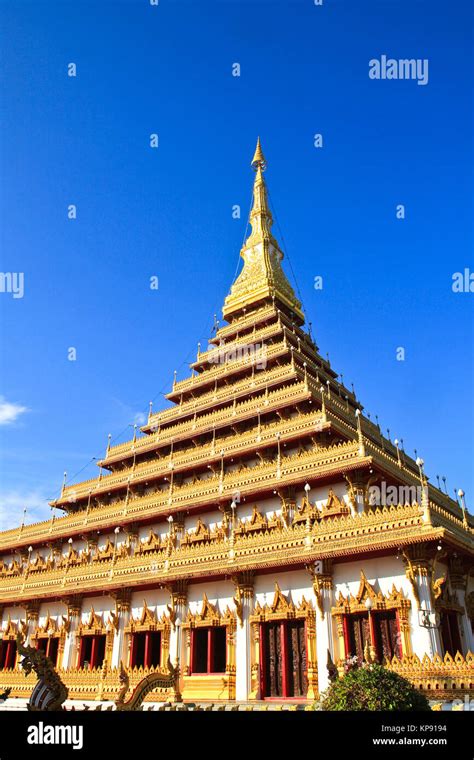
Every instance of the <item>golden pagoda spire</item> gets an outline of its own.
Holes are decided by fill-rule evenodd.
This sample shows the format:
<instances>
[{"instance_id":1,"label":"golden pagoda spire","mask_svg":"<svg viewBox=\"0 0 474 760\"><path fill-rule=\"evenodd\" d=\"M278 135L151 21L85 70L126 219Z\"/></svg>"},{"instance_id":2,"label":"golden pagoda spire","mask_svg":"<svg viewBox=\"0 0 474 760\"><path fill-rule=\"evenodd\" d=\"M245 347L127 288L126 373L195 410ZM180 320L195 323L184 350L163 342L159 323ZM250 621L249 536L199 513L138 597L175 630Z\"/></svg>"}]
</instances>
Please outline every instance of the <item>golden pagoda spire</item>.
<instances>
[{"instance_id":1,"label":"golden pagoda spire","mask_svg":"<svg viewBox=\"0 0 474 760\"><path fill-rule=\"evenodd\" d=\"M251 165L256 170L260 166L263 172L266 167L266 161L262 150L260 140L258 136L256 149L252 160Z\"/></svg>"},{"instance_id":2,"label":"golden pagoda spire","mask_svg":"<svg viewBox=\"0 0 474 760\"><path fill-rule=\"evenodd\" d=\"M253 202L250 218L252 230L241 251L241 255L244 260L244 266L225 301L223 312L225 320L243 310L257 306L266 301L274 300L279 302L280 307L290 311L299 323L304 323L304 318L300 304L281 267L283 254L271 231L273 220L268 201L267 190L263 174L267 166L259 138L251 164L256 172L253 189Z\"/></svg>"}]
</instances>

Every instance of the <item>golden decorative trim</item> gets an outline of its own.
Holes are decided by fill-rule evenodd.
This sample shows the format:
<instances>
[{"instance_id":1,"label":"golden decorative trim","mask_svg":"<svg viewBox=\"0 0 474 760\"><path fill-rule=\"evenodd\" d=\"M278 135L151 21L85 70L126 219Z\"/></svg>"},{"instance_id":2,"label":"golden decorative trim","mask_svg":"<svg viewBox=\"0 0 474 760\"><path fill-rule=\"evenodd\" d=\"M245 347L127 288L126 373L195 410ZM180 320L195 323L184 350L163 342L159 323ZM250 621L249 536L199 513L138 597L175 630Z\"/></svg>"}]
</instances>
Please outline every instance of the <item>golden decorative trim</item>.
<instances>
[{"instance_id":1,"label":"golden decorative trim","mask_svg":"<svg viewBox=\"0 0 474 760\"><path fill-rule=\"evenodd\" d=\"M223 625L235 629L236 621L236 617L227 606L224 614L219 613L216 605L212 605L209 600L205 592L203 595L201 613L192 614L189 610L185 623L183 623L182 628L187 629L198 627L220 626Z\"/></svg>"},{"instance_id":2,"label":"golden decorative trim","mask_svg":"<svg viewBox=\"0 0 474 760\"><path fill-rule=\"evenodd\" d=\"M448 653L442 659L440 655L436 655L431 659L426 655L421 659L416 655L405 657L401 660L395 657L386 665L389 669L408 679L418 688L425 692L427 697L448 698L465 694L471 694L474 687L474 654L470 652L464 657L458 652L454 658Z\"/></svg>"},{"instance_id":3,"label":"golden decorative trim","mask_svg":"<svg viewBox=\"0 0 474 760\"><path fill-rule=\"evenodd\" d=\"M90 611L88 621L80 623L77 629L77 636L106 634L107 628L103 621L102 616L97 614L92 606Z\"/></svg>"},{"instance_id":4,"label":"golden decorative trim","mask_svg":"<svg viewBox=\"0 0 474 760\"><path fill-rule=\"evenodd\" d=\"M276 581L274 596L272 603L269 607L266 603L263 608L257 600L254 610L249 619L251 623L258 622L266 622L272 620L279 620L314 617L314 609L304 596L298 606L296 607L290 598L287 598L282 592L278 583Z\"/></svg>"},{"instance_id":5,"label":"golden decorative trim","mask_svg":"<svg viewBox=\"0 0 474 760\"><path fill-rule=\"evenodd\" d=\"M362 569L360 572L360 582L359 589L355 597L351 593L345 598L340 591L336 601L336 606L331 609L332 615L341 614L351 614L363 612L368 612L364 602L370 597L372 604L371 611L407 608L411 606L410 600L405 597L402 590L397 590L394 583L390 592L386 596L380 591L377 593L367 579Z\"/></svg>"},{"instance_id":6,"label":"golden decorative trim","mask_svg":"<svg viewBox=\"0 0 474 760\"><path fill-rule=\"evenodd\" d=\"M160 619L158 619L156 612L151 610L148 606L146 599L144 599L143 602L142 612L138 618L132 618L129 623L124 629L124 633L130 633L150 631L164 631L171 628L171 623L170 618L163 613Z\"/></svg>"}]
</instances>

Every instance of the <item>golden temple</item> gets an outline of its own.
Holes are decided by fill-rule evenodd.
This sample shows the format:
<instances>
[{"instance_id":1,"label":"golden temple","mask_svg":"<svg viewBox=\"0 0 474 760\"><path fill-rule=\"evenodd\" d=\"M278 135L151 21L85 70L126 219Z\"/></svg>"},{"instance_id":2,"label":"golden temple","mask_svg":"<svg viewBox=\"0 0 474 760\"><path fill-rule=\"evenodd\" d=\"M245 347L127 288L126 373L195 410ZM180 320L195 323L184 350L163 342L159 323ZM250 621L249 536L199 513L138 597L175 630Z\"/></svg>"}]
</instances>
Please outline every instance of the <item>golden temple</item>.
<instances>
[{"instance_id":1,"label":"golden temple","mask_svg":"<svg viewBox=\"0 0 474 760\"><path fill-rule=\"evenodd\" d=\"M95 479L67 486L53 503L52 519L0 533L0 690L11 688L9 702L26 700L35 682L19 670L17 637L46 652L69 690L69 699L105 703L117 700L124 676L133 687L152 673L164 673L172 662L182 699L218 702L313 701L328 686L328 659L341 668L346 658L366 653L406 676L429 695L447 699L464 695L473 688L474 642L473 523L460 494L461 505L428 481L421 460L415 461L366 416L354 393L346 388L305 329L302 307L282 268L283 253L272 232L272 219L264 176L266 163L259 139L252 164L255 173L250 233L240 253L244 264L223 305L224 324L211 336L207 350L199 350L188 377L172 382L167 410L151 411L147 422L131 441L108 447ZM149 702L170 698L165 688L147 695Z\"/></svg>"}]
</instances>

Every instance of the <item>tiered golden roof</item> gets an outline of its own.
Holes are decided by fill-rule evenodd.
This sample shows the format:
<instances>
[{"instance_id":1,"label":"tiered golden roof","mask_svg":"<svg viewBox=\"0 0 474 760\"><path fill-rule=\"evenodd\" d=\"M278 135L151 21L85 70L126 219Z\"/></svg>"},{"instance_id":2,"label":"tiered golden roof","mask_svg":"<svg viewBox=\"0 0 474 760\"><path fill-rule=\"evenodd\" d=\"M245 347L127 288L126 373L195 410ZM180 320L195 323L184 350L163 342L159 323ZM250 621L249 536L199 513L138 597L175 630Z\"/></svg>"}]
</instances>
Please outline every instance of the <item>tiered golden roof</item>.
<instances>
[{"instance_id":1,"label":"tiered golden roof","mask_svg":"<svg viewBox=\"0 0 474 760\"><path fill-rule=\"evenodd\" d=\"M407 486L420 485L420 472L415 462L381 434L380 428L363 415L357 397L337 380L337 375L305 330L302 308L281 266L283 255L271 231L272 219L263 172L267 166L259 140L252 163L256 173L251 216L252 232L242 248L243 267L224 303L223 314L228 322L211 337L208 349L199 353L188 377L175 381L167 397L171 404L167 409L150 414L140 437L108 448L96 478L64 487L60 497L51 504L68 512L66 516L0 533L0 549L6 556L14 547L23 553L21 563L16 558L0 566L0 599L57 594L70 588L109 588L127 583L129 578L138 584L152 579L143 553L128 543L119 556L111 543L100 555L90 549L59 561L53 556L24 560L26 547L36 549L74 537L86 539L95 532L142 524L219 507L225 516L236 491L248 503L277 495L284 505L294 503L293 519L265 523L265 530L236 534L231 556L220 532L201 532L206 541L191 540L183 534L167 542L154 541L157 556L152 575L156 579L167 574L185 575L199 563L203 573L228 572L228 564L243 568L305 562L310 558L371 550L377 533L380 548L442 537L466 552L472 543L472 530L457 503L429 484L424 505L401 504L389 513L367 508L367 515L360 519L342 504L328 500L323 521L312 506L294 505L295 495L307 483L325 486L337 479L352 488L375 477Z\"/></svg>"}]
</instances>

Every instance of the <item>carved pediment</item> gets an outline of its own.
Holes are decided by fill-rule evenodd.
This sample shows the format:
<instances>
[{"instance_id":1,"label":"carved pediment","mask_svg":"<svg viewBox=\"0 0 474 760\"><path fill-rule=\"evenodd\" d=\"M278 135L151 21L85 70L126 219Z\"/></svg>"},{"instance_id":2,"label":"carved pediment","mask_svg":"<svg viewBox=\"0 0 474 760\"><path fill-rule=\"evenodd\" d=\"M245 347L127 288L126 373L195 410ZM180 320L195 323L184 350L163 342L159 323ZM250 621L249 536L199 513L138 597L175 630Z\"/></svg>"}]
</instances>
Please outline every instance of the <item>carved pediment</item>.
<instances>
[{"instance_id":1,"label":"carved pediment","mask_svg":"<svg viewBox=\"0 0 474 760\"><path fill-rule=\"evenodd\" d=\"M20 574L22 569L19 563L15 558L8 566L5 571L5 575L10 576L12 576Z\"/></svg>"},{"instance_id":2,"label":"carved pediment","mask_svg":"<svg viewBox=\"0 0 474 760\"><path fill-rule=\"evenodd\" d=\"M370 598L372 605L371 610L384 609L394 609L402 607L406 608L410 606L410 601L406 599L401 589L399 590L393 585L389 593L384 595L380 589L377 593L374 588L368 581L362 569L360 572L360 582L358 591L355 597L351 594L347 596L343 596L341 590L336 599L336 605L333 609L333 613L341 612L350 613L367 611L366 602Z\"/></svg>"},{"instance_id":3,"label":"carved pediment","mask_svg":"<svg viewBox=\"0 0 474 760\"><path fill-rule=\"evenodd\" d=\"M361 570L360 577L360 582L359 589L356 596L356 601L360 604L364 603L369 597L373 600L376 600L377 595L373 587L369 583L365 575L363 570Z\"/></svg>"},{"instance_id":4,"label":"carved pediment","mask_svg":"<svg viewBox=\"0 0 474 760\"><path fill-rule=\"evenodd\" d=\"M308 519L312 521L316 518L316 511L314 506L310 502L307 496L305 495L302 500L301 504L297 508L294 515L293 524L297 524L308 521Z\"/></svg>"},{"instance_id":5,"label":"carved pediment","mask_svg":"<svg viewBox=\"0 0 474 760\"><path fill-rule=\"evenodd\" d=\"M162 543L161 541L161 537L154 532L151 528L149 534L145 540L140 542L138 549L138 552L141 553L151 552L161 548Z\"/></svg>"},{"instance_id":6,"label":"carved pediment","mask_svg":"<svg viewBox=\"0 0 474 760\"><path fill-rule=\"evenodd\" d=\"M187 623L194 624L206 624L210 625L219 623L220 617L218 612L216 606L211 604L205 592L203 598L201 611L193 615L190 611L188 614L187 619Z\"/></svg>"},{"instance_id":7,"label":"carved pediment","mask_svg":"<svg viewBox=\"0 0 474 760\"><path fill-rule=\"evenodd\" d=\"M156 624L157 620L156 617L156 613L149 608L145 598L144 600L142 610L139 620L141 626L147 625L151 625Z\"/></svg>"},{"instance_id":8,"label":"carved pediment","mask_svg":"<svg viewBox=\"0 0 474 760\"><path fill-rule=\"evenodd\" d=\"M257 600L253 613L250 617L251 622L283 619L314 616L314 609L310 602L303 596L301 601L296 607L291 599L283 594L277 581L275 585L274 597L271 605L266 604L262 606Z\"/></svg>"},{"instance_id":9,"label":"carved pediment","mask_svg":"<svg viewBox=\"0 0 474 760\"><path fill-rule=\"evenodd\" d=\"M57 620L50 615L50 611L48 609L46 620L42 626L37 626L31 637L33 639L48 637L65 636L65 635L69 629L69 619L61 615L62 625L59 625Z\"/></svg>"},{"instance_id":10,"label":"carved pediment","mask_svg":"<svg viewBox=\"0 0 474 760\"><path fill-rule=\"evenodd\" d=\"M200 622L213 622L219 619L219 614L216 606L211 604L207 596L204 592L201 612L199 614L199 618Z\"/></svg>"},{"instance_id":11,"label":"carved pediment","mask_svg":"<svg viewBox=\"0 0 474 760\"><path fill-rule=\"evenodd\" d=\"M326 503L321 505L321 517L323 518L331 516L346 515L350 515L350 509L343 498L338 498L331 487L328 492L328 497Z\"/></svg>"},{"instance_id":12,"label":"carved pediment","mask_svg":"<svg viewBox=\"0 0 474 760\"><path fill-rule=\"evenodd\" d=\"M108 560L112 558L114 554L114 546L109 537L105 545L102 549L97 550L96 558L100 561L104 560Z\"/></svg>"},{"instance_id":13,"label":"carved pediment","mask_svg":"<svg viewBox=\"0 0 474 760\"><path fill-rule=\"evenodd\" d=\"M46 567L46 563L44 559L38 551L34 560L30 560L29 567L29 572L41 571Z\"/></svg>"},{"instance_id":14,"label":"carved pediment","mask_svg":"<svg viewBox=\"0 0 474 760\"><path fill-rule=\"evenodd\" d=\"M240 519L235 530L235 535L250 534L256 532L268 530L271 527L277 527L278 524L276 514L272 517L269 524L267 516L259 511L257 506L254 506L251 516L247 520Z\"/></svg>"},{"instance_id":15,"label":"carved pediment","mask_svg":"<svg viewBox=\"0 0 474 760\"><path fill-rule=\"evenodd\" d=\"M208 527L204 524L199 517L195 529L186 533L181 542L182 546L190 545L201 542L210 540L210 532Z\"/></svg>"},{"instance_id":16,"label":"carved pediment","mask_svg":"<svg viewBox=\"0 0 474 760\"><path fill-rule=\"evenodd\" d=\"M93 606L91 608L88 619L85 623L81 623L78 629L78 634L83 635L89 633L106 633L106 628L101 615L98 615L95 611Z\"/></svg>"},{"instance_id":17,"label":"carved pediment","mask_svg":"<svg viewBox=\"0 0 474 760\"><path fill-rule=\"evenodd\" d=\"M3 630L3 638L16 638L18 631L18 625L11 620L11 617L9 613L7 620L6 626Z\"/></svg>"},{"instance_id":18,"label":"carved pediment","mask_svg":"<svg viewBox=\"0 0 474 760\"><path fill-rule=\"evenodd\" d=\"M275 582L275 589L274 598L271 607L271 611L273 614L278 613L282 613L287 614L289 611L294 612L294 605L292 601L288 598L284 596L279 586L278 582Z\"/></svg>"},{"instance_id":19,"label":"carved pediment","mask_svg":"<svg viewBox=\"0 0 474 760\"><path fill-rule=\"evenodd\" d=\"M40 627L39 630L44 633L50 633L48 632L55 633L57 630L57 623L55 619L50 616L50 613L48 609L47 615L44 626Z\"/></svg>"}]
</instances>

